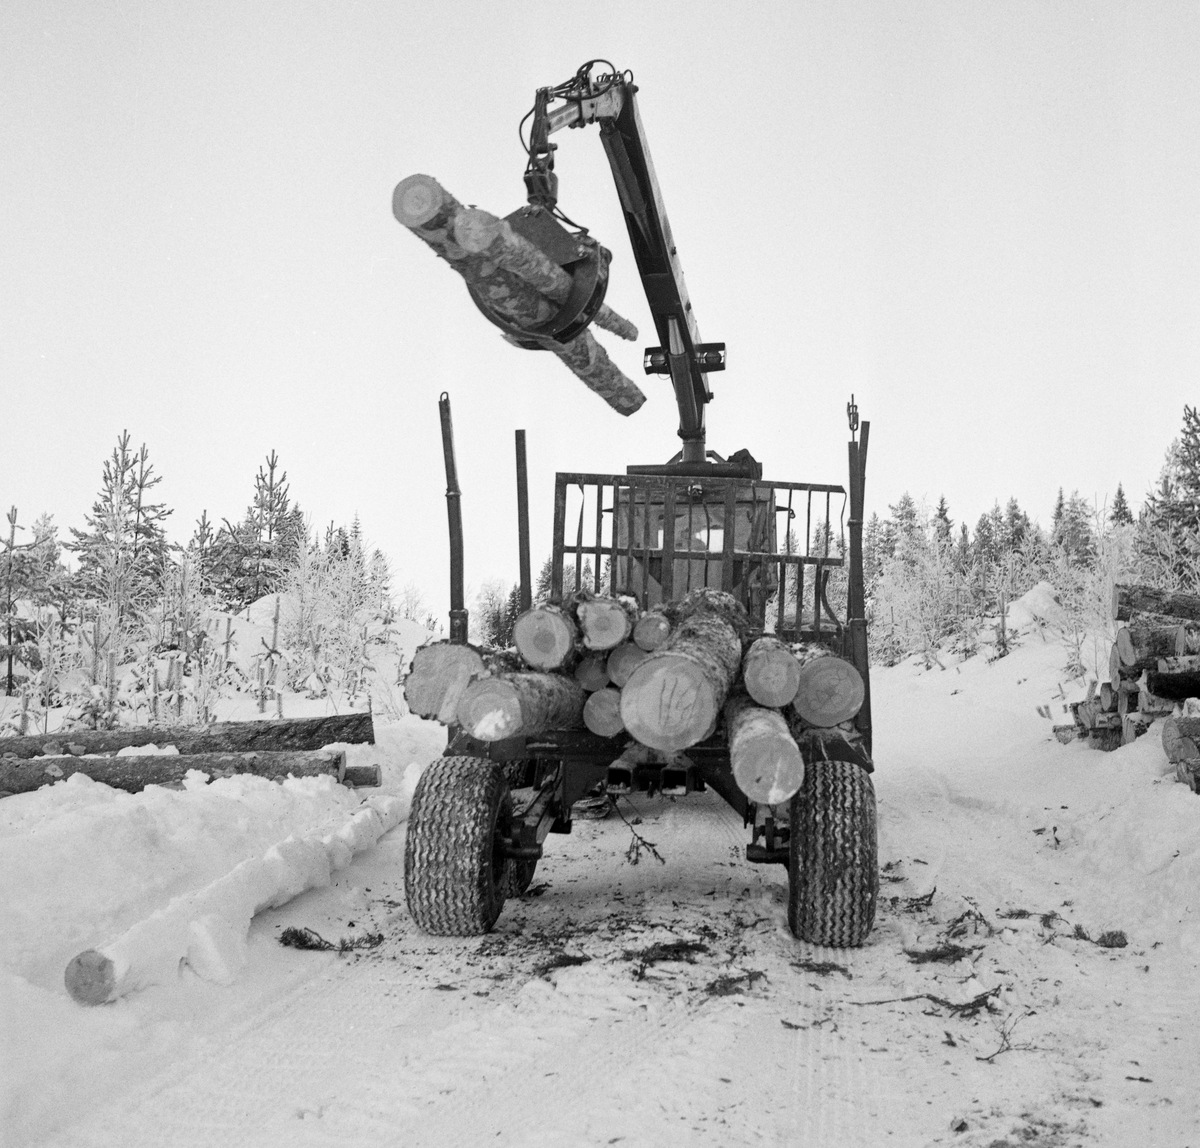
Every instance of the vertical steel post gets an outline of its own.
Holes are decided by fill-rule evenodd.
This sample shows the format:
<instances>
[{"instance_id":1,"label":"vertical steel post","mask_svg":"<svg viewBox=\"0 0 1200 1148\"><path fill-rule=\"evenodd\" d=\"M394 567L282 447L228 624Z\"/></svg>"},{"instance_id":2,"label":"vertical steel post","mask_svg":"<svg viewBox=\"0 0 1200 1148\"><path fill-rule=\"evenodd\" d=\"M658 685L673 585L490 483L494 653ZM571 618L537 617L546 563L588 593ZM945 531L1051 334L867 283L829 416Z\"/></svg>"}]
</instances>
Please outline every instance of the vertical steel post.
<instances>
[{"instance_id":1,"label":"vertical steel post","mask_svg":"<svg viewBox=\"0 0 1200 1148\"><path fill-rule=\"evenodd\" d=\"M851 660L862 676L865 689L863 704L856 719L856 726L862 734L867 750L871 751L872 733L868 646L865 613L865 595L862 544L864 502L865 472L870 423L865 421L861 425L860 442L849 442L850 528L850 570L848 604L848 622L851 644Z\"/></svg>"},{"instance_id":2,"label":"vertical steel post","mask_svg":"<svg viewBox=\"0 0 1200 1148\"><path fill-rule=\"evenodd\" d=\"M518 519L520 587L520 608L522 612L530 610L532 606L532 592L529 523L528 484L525 429L516 429L515 437Z\"/></svg>"},{"instance_id":3,"label":"vertical steel post","mask_svg":"<svg viewBox=\"0 0 1200 1148\"><path fill-rule=\"evenodd\" d=\"M449 394L443 391L439 399L439 405L447 486L446 492L450 545L450 642L466 644L468 635L468 614L464 601L464 568L461 499L456 466Z\"/></svg>"}]
</instances>

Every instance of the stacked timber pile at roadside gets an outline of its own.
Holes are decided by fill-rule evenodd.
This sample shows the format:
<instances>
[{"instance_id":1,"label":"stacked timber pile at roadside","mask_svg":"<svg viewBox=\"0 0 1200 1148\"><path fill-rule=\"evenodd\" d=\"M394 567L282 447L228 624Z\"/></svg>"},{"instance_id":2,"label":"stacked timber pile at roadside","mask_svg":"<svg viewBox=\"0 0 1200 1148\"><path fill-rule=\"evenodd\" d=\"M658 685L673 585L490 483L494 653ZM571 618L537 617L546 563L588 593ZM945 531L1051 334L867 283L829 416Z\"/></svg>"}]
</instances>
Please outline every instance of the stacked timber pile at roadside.
<instances>
[{"instance_id":1,"label":"stacked timber pile at roadside","mask_svg":"<svg viewBox=\"0 0 1200 1148\"><path fill-rule=\"evenodd\" d=\"M110 730L72 730L39 735L0 738L0 797L30 791L81 772L95 781L134 793L150 785L179 786L190 770L200 770L213 778L245 773L278 780L291 776L330 775L343 784L357 787L381 785L378 765L347 767L345 750L326 748L336 743L374 743L373 719L369 711L306 719L217 723L195 727L129 727ZM175 751L120 755L122 748L173 747Z\"/></svg>"},{"instance_id":2,"label":"stacked timber pile at roadside","mask_svg":"<svg viewBox=\"0 0 1200 1148\"><path fill-rule=\"evenodd\" d=\"M1118 625L1109 656L1108 680L1091 684L1086 700L1072 704L1075 731L1096 747L1110 750L1139 738L1156 719L1177 719L1185 699L1200 698L1200 596L1166 591L1140 585L1117 585L1113 591L1112 616Z\"/></svg>"},{"instance_id":3,"label":"stacked timber pile at roadside","mask_svg":"<svg viewBox=\"0 0 1200 1148\"><path fill-rule=\"evenodd\" d=\"M493 651L442 641L418 649L405 683L405 697L413 714L459 725L469 736L486 743L580 728L614 741L614 759L636 742L638 759L672 762L723 728L738 786L753 800L773 805L791 797L803 783L805 753L821 758L835 741L857 746L862 741L853 720L864 702L864 682L854 667L818 644L789 644L750 629L744 606L728 593L706 588L693 591L679 603L642 612L634 598L581 593L562 604L541 604L519 616L513 628L513 650Z\"/></svg>"}]
</instances>

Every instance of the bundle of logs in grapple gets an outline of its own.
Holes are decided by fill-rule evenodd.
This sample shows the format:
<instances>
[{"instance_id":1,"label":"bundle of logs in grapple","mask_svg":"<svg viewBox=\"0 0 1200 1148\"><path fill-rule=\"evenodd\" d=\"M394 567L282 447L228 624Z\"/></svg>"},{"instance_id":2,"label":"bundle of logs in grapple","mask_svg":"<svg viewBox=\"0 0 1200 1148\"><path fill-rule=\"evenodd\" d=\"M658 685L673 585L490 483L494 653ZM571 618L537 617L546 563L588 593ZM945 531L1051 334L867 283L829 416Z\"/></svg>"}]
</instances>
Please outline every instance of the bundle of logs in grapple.
<instances>
[{"instance_id":1,"label":"bundle of logs in grapple","mask_svg":"<svg viewBox=\"0 0 1200 1148\"><path fill-rule=\"evenodd\" d=\"M1117 585L1113 591L1112 615L1118 626L1108 663L1108 679L1092 686L1085 701L1072 704L1075 732L1099 748L1112 749L1137 739L1156 718L1176 719L1185 699L1200 698L1200 596L1164 591L1141 585ZM1168 739L1164 728L1164 746Z\"/></svg>"},{"instance_id":2,"label":"bundle of logs in grapple","mask_svg":"<svg viewBox=\"0 0 1200 1148\"><path fill-rule=\"evenodd\" d=\"M855 745L860 739L853 722L864 700L864 682L855 668L819 644L791 644L751 630L743 606L729 593L705 588L690 592L680 603L640 610L635 598L579 593L561 605L540 604L516 618L512 649L496 651L439 641L418 649L405 683L405 697L412 713L459 726L470 736L486 743L582 728L605 738L625 738L618 745L668 761L711 737L723 725L736 781L750 799L770 804L788 799L803 783L805 742L835 736Z\"/></svg>"}]
</instances>

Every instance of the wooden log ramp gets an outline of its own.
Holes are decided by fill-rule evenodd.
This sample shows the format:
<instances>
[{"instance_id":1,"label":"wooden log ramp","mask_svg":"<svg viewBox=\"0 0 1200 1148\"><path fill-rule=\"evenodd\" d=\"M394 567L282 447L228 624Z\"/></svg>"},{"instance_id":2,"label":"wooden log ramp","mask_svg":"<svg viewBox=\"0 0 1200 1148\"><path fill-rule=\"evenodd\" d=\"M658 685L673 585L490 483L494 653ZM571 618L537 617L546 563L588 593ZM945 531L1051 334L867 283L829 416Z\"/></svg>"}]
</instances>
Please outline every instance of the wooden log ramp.
<instances>
[{"instance_id":1,"label":"wooden log ramp","mask_svg":"<svg viewBox=\"0 0 1200 1148\"><path fill-rule=\"evenodd\" d=\"M787 801L802 787L804 776L804 760L785 719L778 710L757 705L749 696L739 695L727 700L724 710L732 769L736 783L743 793L754 802L771 805Z\"/></svg>"},{"instance_id":2,"label":"wooden log ramp","mask_svg":"<svg viewBox=\"0 0 1200 1148\"><path fill-rule=\"evenodd\" d=\"M744 607L731 594L704 588L691 592L680 605L680 622L663 644L636 667L621 693L621 716L628 731L642 744L665 753L678 752L702 741L712 734L741 664L742 637L747 625Z\"/></svg>"},{"instance_id":3,"label":"wooden log ramp","mask_svg":"<svg viewBox=\"0 0 1200 1148\"><path fill-rule=\"evenodd\" d=\"M469 211L431 177L417 173L399 182L392 195L395 218L449 263L487 307L526 333L554 319L564 294L561 282L551 269L555 266L538 249L514 233L509 225L493 228L486 213ZM587 328L564 345L549 339L540 340L588 387L620 414L630 415L645 403L645 394L612 361ZM633 325L608 310L602 321L623 337L637 334Z\"/></svg>"},{"instance_id":4,"label":"wooden log ramp","mask_svg":"<svg viewBox=\"0 0 1200 1148\"><path fill-rule=\"evenodd\" d=\"M528 672L505 674L476 680L464 690L458 709L458 722L468 735L482 741L491 742L518 736L530 736L556 729L579 729L583 724L584 690L575 680L562 674Z\"/></svg>"},{"instance_id":5,"label":"wooden log ramp","mask_svg":"<svg viewBox=\"0 0 1200 1148\"><path fill-rule=\"evenodd\" d=\"M191 770L199 770L213 778L249 774L278 781L289 777L328 775L345 782L347 771L345 750L323 750L257 751L242 753L154 754L106 757L46 756L25 759L0 759L0 792L9 795L34 791L42 786L81 773L96 781L124 791L136 793L151 785L178 786ZM356 771L350 778L352 784L380 784L376 770L369 774Z\"/></svg>"}]
</instances>

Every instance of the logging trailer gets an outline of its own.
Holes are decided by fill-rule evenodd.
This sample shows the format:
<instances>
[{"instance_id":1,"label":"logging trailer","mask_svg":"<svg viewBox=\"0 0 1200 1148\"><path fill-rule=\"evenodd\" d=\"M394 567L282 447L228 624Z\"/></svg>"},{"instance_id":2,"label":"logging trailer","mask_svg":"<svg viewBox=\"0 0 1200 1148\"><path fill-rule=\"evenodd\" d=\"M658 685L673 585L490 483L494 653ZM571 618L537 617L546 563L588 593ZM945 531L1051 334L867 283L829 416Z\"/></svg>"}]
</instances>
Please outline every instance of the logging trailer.
<instances>
[{"instance_id":1,"label":"logging trailer","mask_svg":"<svg viewBox=\"0 0 1200 1148\"><path fill-rule=\"evenodd\" d=\"M817 689L838 692L840 680L856 679L853 713L833 721L798 722L785 706L802 759L803 782L767 799L733 769L725 693L703 737L662 751L636 742L628 731L605 737L581 728L540 729L502 740L484 740L451 723L446 753L424 772L415 793L406 846L405 882L409 908L419 928L439 935L471 935L491 930L507 897L522 894L530 884L548 834L571 832L572 806L589 795L641 792L683 796L711 788L741 815L748 830L747 861L787 866L789 926L800 939L837 947L862 945L873 923L878 885L870 697L862 566L863 493L869 428L850 399L849 486L764 480L761 465L745 450L724 459L706 447L704 409L711 397L707 375L725 368L725 344L702 342L639 117L632 78L603 61L589 61L566 84L539 90L532 110L525 181L529 202L505 221L572 276L572 289L556 314L531 333L497 312L473 289L475 303L514 343L553 350L585 329L603 303L609 254L558 211L552 132L598 123L660 344L645 351L645 373L669 376L679 408L681 449L668 463L630 466L625 474L558 473L555 484L550 602L568 605L602 592L667 616L697 595L739 603L743 644L767 633L792 648L830 654ZM450 529L451 577L450 643L466 643L461 517L448 394L440 398ZM521 609L532 607L524 431L516 431ZM687 690L666 691L656 705L686 711L694 704Z\"/></svg>"}]
</instances>

